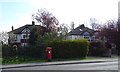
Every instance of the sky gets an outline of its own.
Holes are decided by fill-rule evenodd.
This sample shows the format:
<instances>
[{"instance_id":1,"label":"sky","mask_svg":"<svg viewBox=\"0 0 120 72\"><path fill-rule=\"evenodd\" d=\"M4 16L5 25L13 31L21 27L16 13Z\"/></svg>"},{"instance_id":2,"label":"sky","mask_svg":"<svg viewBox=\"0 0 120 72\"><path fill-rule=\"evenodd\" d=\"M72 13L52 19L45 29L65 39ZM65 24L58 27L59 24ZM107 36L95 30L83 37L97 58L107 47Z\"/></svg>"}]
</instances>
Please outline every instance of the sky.
<instances>
[{"instance_id":1,"label":"sky","mask_svg":"<svg viewBox=\"0 0 120 72\"><path fill-rule=\"evenodd\" d=\"M90 18L96 18L98 24L103 24L109 20L114 19L112 20L116 20L118 17L118 1L120 1L120 0L0 0L0 32L3 31L11 31L11 28L13 25L14 29L18 28L27 24L31 24L32 20L32 14L34 14L36 13L38 9L42 9L44 8L48 10L51 13L59 20L60 24L64 23L70 26L71 22L73 21L75 25L75 27L79 26L81 24L85 24L85 26L90 27ZM36 24L38 24L37 22Z\"/></svg>"}]
</instances>

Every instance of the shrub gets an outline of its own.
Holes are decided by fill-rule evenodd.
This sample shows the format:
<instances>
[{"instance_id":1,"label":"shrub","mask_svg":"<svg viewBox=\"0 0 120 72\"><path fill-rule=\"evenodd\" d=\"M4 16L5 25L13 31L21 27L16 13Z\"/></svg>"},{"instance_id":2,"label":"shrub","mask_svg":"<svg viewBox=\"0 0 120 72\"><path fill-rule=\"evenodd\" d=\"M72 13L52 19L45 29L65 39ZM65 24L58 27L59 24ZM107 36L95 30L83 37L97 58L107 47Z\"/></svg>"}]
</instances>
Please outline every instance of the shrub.
<instances>
[{"instance_id":1,"label":"shrub","mask_svg":"<svg viewBox=\"0 0 120 72\"><path fill-rule=\"evenodd\" d=\"M89 43L87 40L83 39L79 39L77 40L54 40L50 41L46 44L46 48L48 46L52 47L52 52L53 58L69 58L82 57L86 57L87 53L88 53Z\"/></svg>"},{"instance_id":2,"label":"shrub","mask_svg":"<svg viewBox=\"0 0 120 72\"><path fill-rule=\"evenodd\" d=\"M8 57L15 57L16 53L16 52L15 48L12 47L7 45L3 45L2 48L2 56L3 58Z\"/></svg>"},{"instance_id":3,"label":"shrub","mask_svg":"<svg viewBox=\"0 0 120 72\"><path fill-rule=\"evenodd\" d=\"M37 58L42 58L43 48L45 47L39 46L28 46L24 47L19 47L18 50L18 56L21 57L26 58L24 57Z\"/></svg>"},{"instance_id":4,"label":"shrub","mask_svg":"<svg viewBox=\"0 0 120 72\"><path fill-rule=\"evenodd\" d=\"M90 41L89 54L89 55L94 56L104 56L107 51L107 47L106 49L105 44L103 41L92 41L91 43Z\"/></svg>"},{"instance_id":5,"label":"shrub","mask_svg":"<svg viewBox=\"0 0 120 72\"><path fill-rule=\"evenodd\" d=\"M43 54L43 53L44 49L43 51L44 47L40 46L32 46L18 47L16 52L16 49L13 47L7 46L3 46L2 49L2 57L5 58L13 58L17 57L22 58L28 57L33 58L42 58Z\"/></svg>"}]
</instances>

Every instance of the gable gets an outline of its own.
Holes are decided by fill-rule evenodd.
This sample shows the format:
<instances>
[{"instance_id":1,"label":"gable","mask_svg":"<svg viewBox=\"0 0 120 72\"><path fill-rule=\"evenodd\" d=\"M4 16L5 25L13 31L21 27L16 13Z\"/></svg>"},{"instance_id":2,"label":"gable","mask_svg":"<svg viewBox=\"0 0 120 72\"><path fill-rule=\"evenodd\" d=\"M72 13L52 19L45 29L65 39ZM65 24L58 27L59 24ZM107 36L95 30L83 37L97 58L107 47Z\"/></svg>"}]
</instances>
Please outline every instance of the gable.
<instances>
[{"instance_id":1,"label":"gable","mask_svg":"<svg viewBox=\"0 0 120 72\"><path fill-rule=\"evenodd\" d=\"M87 31L83 32L83 35L89 35L91 34Z\"/></svg>"},{"instance_id":2,"label":"gable","mask_svg":"<svg viewBox=\"0 0 120 72\"><path fill-rule=\"evenodd\" d=\"M30 33L30 29L28 28L24 28L26 29L23 29L21 33L23 34L23 33L27 34L25 33L29 34Z\"/></svg>"}]
</instances>

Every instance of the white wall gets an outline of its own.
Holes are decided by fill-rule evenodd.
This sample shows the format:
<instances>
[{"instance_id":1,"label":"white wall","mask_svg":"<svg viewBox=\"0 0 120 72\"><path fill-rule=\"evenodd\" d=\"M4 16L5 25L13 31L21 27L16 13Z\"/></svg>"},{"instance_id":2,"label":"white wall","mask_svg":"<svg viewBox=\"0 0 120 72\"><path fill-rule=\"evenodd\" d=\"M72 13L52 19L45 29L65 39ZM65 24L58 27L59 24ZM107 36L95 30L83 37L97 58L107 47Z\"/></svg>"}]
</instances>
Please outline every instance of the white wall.
<instances>
[{"instance_id":1,"label":"white wall","mask_svg":"<svg viewBox=\"0 0 120 72\"><path fill-rule=\"evenodd\" d=\"M23 36L27 34L21 34L21 39L25 39L24 38Z\"/></svg>"},{"instance_id":2,"label":"white wall","mask_svg":"<svg viewBox=\"0 0 120 72\"><path fill-rule=\"evenodd\" d=\"M86 36L76 35L72 35L68 37L70 38L69 39L75 40L76 39L84 39L85 37ZM95 39L91 36L87 36L88 38L87 39L91 41L92 40L93 40Z\"/></svg>"},{"instance_id":3,"label":"white wall","mask_svg":"<svg viewBox=\"0 0 120 72\"><path fill-rule=\"evenodd\" d=\"M16 42L20 42L21 40L21 34L16 34L17 37Z\"/></svg>"},{"instance_id":4,"label":"white wall","mask_svg":"<svg viewBox=\"0 0 120 72\"><path fill-rule=\"evenodd\" d=\"M73 40L81 38L83 38L83 36L77 35L71 35L69 38Z\"/></svg>"},{"instance_id":5,"label":"white wall","mask_svg":"<svg viewBox=\"0 0 120 72\"><path fill-rule=\"evenodd\" d=\"M74 40L78 38L78 37L79 36L75 35L70 36L72 37L72 40Z\"/></svg>"}]
</instances>

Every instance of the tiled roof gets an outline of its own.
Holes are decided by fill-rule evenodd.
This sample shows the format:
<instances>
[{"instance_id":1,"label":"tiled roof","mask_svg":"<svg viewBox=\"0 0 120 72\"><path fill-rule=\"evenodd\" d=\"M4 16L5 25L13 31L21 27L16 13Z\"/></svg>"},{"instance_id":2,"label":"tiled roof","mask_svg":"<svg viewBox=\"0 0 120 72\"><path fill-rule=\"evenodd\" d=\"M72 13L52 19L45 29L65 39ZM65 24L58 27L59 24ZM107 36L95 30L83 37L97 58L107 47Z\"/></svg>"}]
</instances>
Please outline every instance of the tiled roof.
<instances>
[{"instance_id":1,"label":"tiled roof","mask_svg":"<svg viewBox=\"0 0 120 72\"><path fill-rule=\"evenodd\" d=\"M30 29L30 31L33 27L40 28L42 27L39 25L34 25L28 24L23 26L13 30L7 33L21 34L22 31L26 28Z\"/></svg>"},{"instance_id":2,"label":"tiled roof","mask_svg":"<svg viewBox=\"0 0 120 72\"><path fill-rule=\"evenodd\" d=\"M78 27L74 29L69 32L69 35L81 35L85 32L87 31L88 32L91 34L93 34L95 31L87 27L82 26L81 28L81 25L79 26Z\"/></svg>"}]
</instances>

